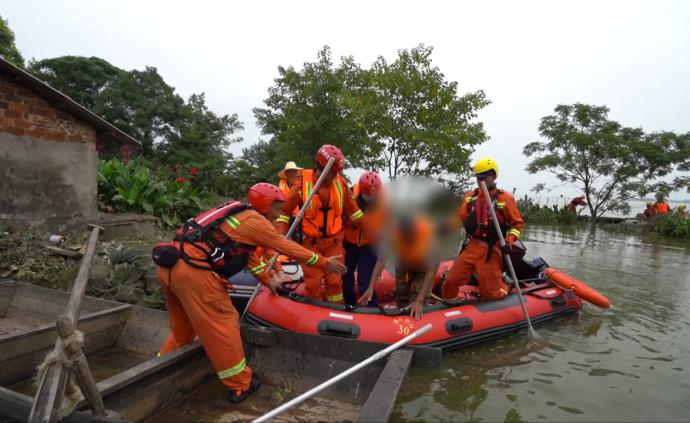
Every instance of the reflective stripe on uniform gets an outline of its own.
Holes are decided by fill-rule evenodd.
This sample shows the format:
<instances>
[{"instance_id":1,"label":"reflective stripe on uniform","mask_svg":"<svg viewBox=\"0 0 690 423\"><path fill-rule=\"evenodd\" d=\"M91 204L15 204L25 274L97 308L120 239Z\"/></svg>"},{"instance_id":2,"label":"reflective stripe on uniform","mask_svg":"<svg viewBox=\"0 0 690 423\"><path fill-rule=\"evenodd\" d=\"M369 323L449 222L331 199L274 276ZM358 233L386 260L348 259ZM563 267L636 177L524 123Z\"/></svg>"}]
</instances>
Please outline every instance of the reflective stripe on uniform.
<instances>
[{"instance_id":1,"label":"reflective stripe on uniform","mask_svg":"<svg viewBox=\"0 0 690 423\"><path fill-rule=\"evenodd\" d=\"M469 196L465 197L466 204L467 203L469 203L473 201L476 197L472 196Z\"/></svg>"},{"instance_id":2,"label":"reflective stripe on uniform","mask_svg":"<svg viewBox=\"0 0 690 423\"><path fill-rule=\"evenodd\" d=\"M336 179L335 182L336 191L338 196L338 200L339 208L342 209L343 207L343 197L342 186L339 179Z\"/></svg>"},{"instance_id":3,"label":"reflective stripe on uniform","mask_svg":"<svg viewBox=\"0 0 690 423\"><path fill-rule=\"evenodd\" d=\"M289 223L290 218L289 217L289 216L281 214L276 220L278 222L285 223Z\"/></svg>"},{"instance_id":4,"label":"reflective stripe on uniform","mask_svg":"<svg viewBox=\"0 0 690 423\"><path fill-rule=\"evenodd\" d=\"M521 234L521 232L517 229L513 229L515 228L508 230L507 233L509 235L513 235L517 238L519 239Z\"/></svg>"},{"instance_id":5,"label":"reflective stripe on uniform","mask_svg":"<svg viewBox=\"0 0 690 423\"><path fill-rule=\"evenodd\" d=\"M250 273L254 274L258 274L259 273L266 267L266 263L263 261L261 261L261 263L255 267L249 269Z\"/></svg>"},{"instance_id":6,"label":"reflective stripe on uniform","mask_svg":"<svg viewBox=\"0 0 690 423\"><path fill-rule=\"evenodd\" d=\"M230 226L233 228L237 228L240 224L240 221L233 216L231 216L227 218L225 222Z\"/></svg>"},{"instance_id":7,"label":"reflective stripe on uniform","mask_svg":"<svg viewBox=\"0 0 690 423\"><path fill-rule=\"evenodd\" d=\"M310 259L306 261L306 264L310 266L312 266L317 263L318 259L318 255L312 252L312 255Z\"/></svg>"},{"instance_id":8,"label":"reflective stripe on uniform","mask_svg":"<svg viewBox=\"0 0 690 423\"><path fill-rule=\"evenodd\" d=\"M240 373L244 370L246 366L246 361L244 357L238 364L234 366L224 370L217 372L218 378L223 379L228 378L236 375Z\"/></svg>"},{"instance_id":9,"label":"reflective stripe on uniform","mask_svg":"<svg viewBox=\"0 0 690 423\"><path fill-rule=\"evenodd\" d=\"M350 219L353 221L355 221L359 219L363 216L363 212L360 210L359 210L354 213L350 215Z\"/></svg>"},{"instance_id":10,"label":"reflective stripe on uniform","mask_svg":"<svg viewBox=\"0 0 690 423\"><path fill-rule=\"evenodd\" d=\"M503 209L505 205L505 202L498 202L497 201L496 206L498 209Z\"/></svg>"},{"instance_id":11,"label":"reflective stripe on uniform","mask_svg":"<svg viewBox=\"0 0 690 423\"><path fill-rule=\"evenodd\" d=\"M304 195L304 202L306 202L306 199L310 197L309 196L313 189L313 183L314 182L306 180L308 181L305 181L306 189ZM310 209L313 207L314 201L310 202L308 209Z\"/></svg>"},{"instance_id":12,"label":"reflective stripe on uniform","mask_svg":"<svg viewBox=\"0 0 690 423\"><path fill-rule=\"evenodd\" d=\"M336 295L331 295L326 297L327 299L327 301L334 302L339 302L344 300L343 294L338 294Z\"/></svg>"}]
</instances>

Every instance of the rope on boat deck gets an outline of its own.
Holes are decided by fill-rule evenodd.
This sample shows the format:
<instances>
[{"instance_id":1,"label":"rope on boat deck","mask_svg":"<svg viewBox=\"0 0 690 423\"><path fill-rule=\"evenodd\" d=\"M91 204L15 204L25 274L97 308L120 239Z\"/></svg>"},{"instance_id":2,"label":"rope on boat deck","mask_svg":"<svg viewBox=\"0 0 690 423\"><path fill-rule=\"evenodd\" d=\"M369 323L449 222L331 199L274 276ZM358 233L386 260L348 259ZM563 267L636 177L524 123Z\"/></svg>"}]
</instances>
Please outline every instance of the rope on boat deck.
<instances>
[{"instance_id":1,"label":"rope on boat deck","mask_svg":"<svg viewBox=\"0 0 690 423\"><path fill-rule=\"evenodd\" d=\"M45 357L44 361L37 366L34 382L38 387L45 373L52 364L58 364L65 367L67 374L67 382L61 410L61 414L64 416L71 414L74 410L82 397L81 391L74 379L72 368L74 361L68 359L65 351L69 346L80 351L84 343L84 334L76 329L73 333L64 339L58 336L54 349Z\"/></svg>"}]
</instances>

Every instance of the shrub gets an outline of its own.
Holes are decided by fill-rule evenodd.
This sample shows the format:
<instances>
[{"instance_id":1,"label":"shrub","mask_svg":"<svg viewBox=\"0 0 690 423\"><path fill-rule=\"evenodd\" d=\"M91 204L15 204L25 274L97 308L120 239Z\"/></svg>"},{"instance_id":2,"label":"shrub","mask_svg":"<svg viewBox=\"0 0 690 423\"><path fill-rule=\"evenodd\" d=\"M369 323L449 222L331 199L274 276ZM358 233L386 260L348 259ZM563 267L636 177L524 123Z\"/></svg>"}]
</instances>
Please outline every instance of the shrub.
<instances>
[{"instance_id":1,"label":"shrub","mask_svg":"<svg viewBox=\"0 0 690 423\"><path fill-rule=\"evenodd\" d=\"M690 238L690 220L675 213L670 213L655 217L649 222L652 230L661 234L681 238Z\"/></svg>"},{"instance_id":2,"label":"shrub","mask_svg":"<svg viewBox=\"0 0 690 423\"><path fill-rule=\"evenodd\" d=\"M98 171L99 209L124 212L147 213L159 217L166 226L174 226L201 212L210 195L199 189L193 188L188 179L180 178L174 180L154 174L148 167L136 160L125 163L118 159L100 160Z\"/></svg>"}]
</instances>

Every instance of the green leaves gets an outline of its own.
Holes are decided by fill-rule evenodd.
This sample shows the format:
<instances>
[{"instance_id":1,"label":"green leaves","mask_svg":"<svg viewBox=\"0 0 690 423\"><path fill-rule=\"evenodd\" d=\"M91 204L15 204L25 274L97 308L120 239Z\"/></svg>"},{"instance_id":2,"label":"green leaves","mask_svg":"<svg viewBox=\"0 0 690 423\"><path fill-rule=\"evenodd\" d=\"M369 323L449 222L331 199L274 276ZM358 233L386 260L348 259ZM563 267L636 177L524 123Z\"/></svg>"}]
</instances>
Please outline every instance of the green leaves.
<instances>
[{"instance_id":1,"label":"green leaves","mask_svg":"<svg viewBox=\"0 0 690 423\"><path fill-rule=\"evenodd\" d=\"M170 227L178 225L183 221L194 216L204 209L204 200L208 199L208 195L196 188L192 188L188 182L180 183L152 174L150 170L142 164L136 161L131 161L126 164L117 159L112 159L107 161L100 160L98 175L99 205L101 209L110 209L114 211L146 213L159 217L165 225Z\"/></svg>"},{"instance_id":2,"label":"green leaves","mask_svg":"<svg viewBox=\"0 0 690 423\"><path fill-rule=\"evenodd\" d=\"M330 50L327 46L318 53L316 62L305 63L301 70L279 67L279 75L264 102L267 107L253 109L264 134L273 135L269 146L280 153L281 161L304 158L310 166L314 154L322 144L333 143L341 147L350 164L356 167L386 171L391 179L404 174L431 176L449 183L461 180L467 175L469 157L475 146L487 139L481 123L475 121L477 111L490 103L481 91L462 95L458 93L457 83L445 81L445 76L431 62L432 48L421 45L410 50L401 50L392 64L380 56L370 69L364 69L351 57L343 57L337 68L333 63ZM278 171L278 167L271 162L271 172Z\"/></svg>"},{"instance_id":3,"label":"green leaves","mask_svg":"<svg viewBox=\"0 0 690 423\"><path fill-rule=\"evenodd\" d=\"M19 67L24 67L24 59L15 44L15 33L9 28L7 20L3 19L0 15L0 55L4 56L6 60L7 60Z\"/></svg>"},{"instance_id":4,"label":"green leaves","mask_svg":"<svg viewBox=\"0 0 690 423\"><path fill-rule=\"evenodd\" d=\"M629 209L628 200L646 195L659 187L654 181L690 164L690 134L676 134L671 132L645 133L639 128L628 128L608 119L608 107L577 103L572 105L558 105L554 110L554 114L542 118L538 131L547 141L530 143L524 147L523 154L533 158L526 168L531 174L547 170L561 181L575 185L585 194L591 216L598 217L609 211L625 211Z\"/></svg>"}]
</instances>

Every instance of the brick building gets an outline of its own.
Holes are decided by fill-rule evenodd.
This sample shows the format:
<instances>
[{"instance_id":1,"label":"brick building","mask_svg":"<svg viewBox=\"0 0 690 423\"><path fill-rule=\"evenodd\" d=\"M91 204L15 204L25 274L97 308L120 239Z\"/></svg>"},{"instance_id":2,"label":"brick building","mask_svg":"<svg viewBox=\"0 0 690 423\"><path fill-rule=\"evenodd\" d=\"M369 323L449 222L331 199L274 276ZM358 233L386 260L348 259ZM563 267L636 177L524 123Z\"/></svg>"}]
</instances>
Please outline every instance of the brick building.
<instances>
[{"instance_id":1,"label":"brick building","mask_svg":"<svg viewBox=\"0 0 690 423\"><path fill-rule=\"evenodd\" d=\"M97 216L97 172L98 158L97 145L111 151L117 151L123 146L134 149L138 148L139 143L98 116L32 75L8 62L0 56L0 221L22 221L28 223L63 222L90 220Z\"/></svg>"}]
</instances>

